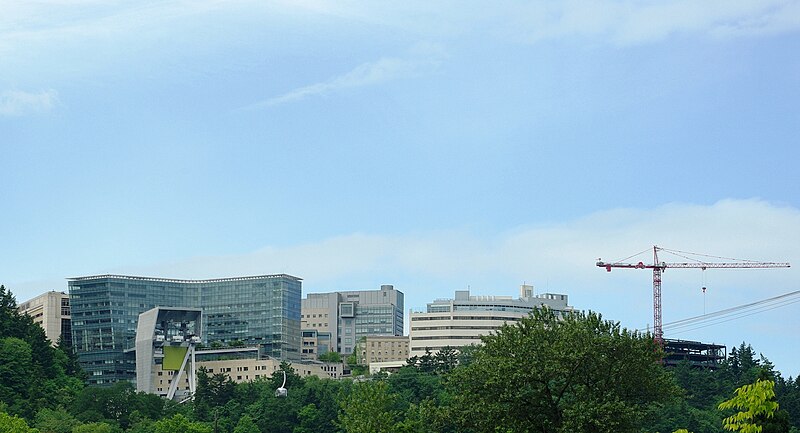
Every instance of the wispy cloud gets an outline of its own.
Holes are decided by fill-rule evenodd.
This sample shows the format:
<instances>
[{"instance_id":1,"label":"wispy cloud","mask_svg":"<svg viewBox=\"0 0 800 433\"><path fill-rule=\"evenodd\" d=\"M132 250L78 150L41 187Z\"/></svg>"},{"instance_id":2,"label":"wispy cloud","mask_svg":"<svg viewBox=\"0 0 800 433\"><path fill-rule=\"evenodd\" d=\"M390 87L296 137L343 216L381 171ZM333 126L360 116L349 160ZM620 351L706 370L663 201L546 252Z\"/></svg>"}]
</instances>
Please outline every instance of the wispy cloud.
<instances>
[{"instance_id":1,"label":"wispy cloud","mask_svg":"<svg viewBox=\"0 0 800 433\"><path fill-rule=\"evenodd\" d=\"M351 88L374 85L397 79L408 78L432 72L439 66L443 57L443 49L437 45L425 44L414 48L408 56L402 57L384 57L374 61L360 64L348 72L323 81L301 87L280 95L244 107L244 109L255 109L278 105L317 96L322 96L342 90Z\"/></svg>"},{"instance_id":2,"label":"wispy cloud","mask_svg":"<svg viewBox=\"0 0 800 433\"><path fill-rule=\"evenodd\" d=\"M800 30L800 3L796 0L746 0L733 2L722 0L712 0L700 2L688 0L677 0L654 2L594 0L586 1L568 0L561 2L533 3L519 8L510 19L515 23L504 32L518 34L530 42L576 36L605 39L620 45L637 45L659 41L676 34L703 34L713 37L726 37L771 34Z\"/></svg>"},{"instance_id":3,"label":"wispy cloud","mask_svg":"<svg viewBox=\"0 0 800 433\"><path fill-rule=\"evenodd\" d=\"M0 93L0 115L7 116L17 116L42 113L50 111L59 104L58 94L54 89L49 89L34 93L15 90Z\"/></svg>"}]
</instances>

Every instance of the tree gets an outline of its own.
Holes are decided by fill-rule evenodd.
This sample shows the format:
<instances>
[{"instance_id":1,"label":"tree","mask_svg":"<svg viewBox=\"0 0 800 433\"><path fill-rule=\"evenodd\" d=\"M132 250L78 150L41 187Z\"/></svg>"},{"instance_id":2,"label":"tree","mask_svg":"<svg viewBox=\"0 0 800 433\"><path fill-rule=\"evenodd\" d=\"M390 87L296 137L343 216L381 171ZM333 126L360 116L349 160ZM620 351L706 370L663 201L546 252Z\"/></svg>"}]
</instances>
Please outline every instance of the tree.
<instances>
[{"instance_id":1,"label":"tree","mask_svg":"<svg viewBox=\"0 0 800 433\"><path fill-rule=\"evenodd\" d=\"M739 412L724 419L723 426L726 430L737 431L743 433L762 433L764 419L771 418L778 409L779 405L775 400L774 382L770 380L756 380L754 384L744 385L736 390L734 397L719 404L719 409L723 410L732 409L739 410ZM786 430L788 433L788 424Z\"/></svg>"},{"instance_id":2,"label":"tree","mask_svg":"<svg viewBox=\"0 0 800 433\"><path fill-rule=\"evenodd\" d=\"M399 395L402 402L409 404L418 404L427 399L432 399L439 396L437 395L443 391L441 377L431 374L422 372L411 366L404 366L397 372L391 375L387 379L390 391Z\"/></svg>"},{"instance_id":3,"label":"tree","mask_svg":"<svg viewBox=\"0 0 800 433\"><path fill-rule=\"evenodd\" d=\"M336 363L341 363L342 359L341 355L337 352L331 351L318 355L318 360L323 362Z\"/></svg>"},{"instance_id":4,"label":"tree","mask_svg":"<svg viewBox=\"0 0 800 433\"><path fill-rule=\"evenodd\" d=\"M235 428L234 429L233 433L261 433L257 426L253 420L250 416L245 414L239 420Z\"/></svg>"},{"instance_id":5,"label":"tree","mask_svg":"<svg viewBox=\"0 0 800 433\"><path fill-rule=\"evenodd\" d=\"M116 430L109 424L104 422L93 422L95 423L90 423L79 425L72 429L72 433L112 433ZM116 429L120 432L122 430Z\"/></svg>"},{"instance_id":6,"label":"tree","mask_svg":"<svg viewBox=\"0 0 800 433\"><path fill-rule=\"evenodd\" d=\"M71 367L69 355L56 348L52 347L42 328L29 316L18 312L15 297L4 286L0 285L0 403L5 403L10 413L20 415L31 421L40 408L54 408L60 405L68 405L83 386L80 373Z\"/></svg>"},{"instance_id":7,"label":"tree","mask_svg":"<svg viewBox=\"0 0 800 433\"><path fill-rule=\"evenodd\" d=\"M219 407L223 406L234 397L236 387L235 384L227 374L221 372L210 375L203 366L197 372L197 389L195 395L194 406L196 417L201 420L207 421L213 419L215 412Z\"/></svg>"},{"instance_id":8,"label":"tree","mask_svg":"<svg viewBox=\"0 0 800 433\"><path fill-rule=\"evenodd\" d=\"M354 384L350 394L342 403L342 410L338 418L338 425L347 433L385 433L392 432L394 426L399 419L399 413L394 408L396 401L396 395L389 393L387 383L382 381L368 381Z\"/></svg>"},{"instance_id":9,"label":"tree","mask_svg":"<svg viewBox=\"0 0 800 433\"><path fill-rule=\"evenodd\" d=\"M82 423L63 409L53 410L45 408L41 410L36 414L34 426L43 433L70 433L76 427Z\"/></svg>"},{"instance_id":10,"label":"tree","mask_svg":"<svg viewBox=\"0 0 800 433\"><path fill-rule=\"evenodd\" d=\"M39 433L38 429L30 428L25 420L16 416L9 415L4 412L0 412L0 433Z\"/></svg>"},{"instance_id":11,"label":"tree","mask_svg":"<svg viewBox=\"0 0 800 433\"><path fill-rule=\"evenodd\" d=\"M7 404L13 413L22 415L30 419L35 411L30 405L29 392L36 379L31 347L26 341L15 337L0 338L0 402Z\"/></svg>"},{"instance_id":12,"label":"tree","mask_svg":"<svg viewBox=\"0 0 800 433\"><path fill-rule=\"evenodd\" d=\"M512 325L506 324L496 334L482 337L484 345L475 352L471 365L453 370L447 383L452 392L454 420L462 431L494 432L501 428L508 432L636 432L640 427L648 405L665 400L677 393L677 388L660 363L661 351L649 335L644 335L621 328L618 322L604 321L598 313L571 312L560 316L550 309L541 308Z\"/></svg>"},{"instance_id":13,"label":"tree","mask_svg":"<svg viewBox=\"0 0 800 433\"><path fill-rule=\"evenodd\" d=\"M198 422L193 422L181 414L177 414L170 418L160 420L154 423L154 433L211 433L212 431L211 427Z\"/></svg>"}]
</instances>

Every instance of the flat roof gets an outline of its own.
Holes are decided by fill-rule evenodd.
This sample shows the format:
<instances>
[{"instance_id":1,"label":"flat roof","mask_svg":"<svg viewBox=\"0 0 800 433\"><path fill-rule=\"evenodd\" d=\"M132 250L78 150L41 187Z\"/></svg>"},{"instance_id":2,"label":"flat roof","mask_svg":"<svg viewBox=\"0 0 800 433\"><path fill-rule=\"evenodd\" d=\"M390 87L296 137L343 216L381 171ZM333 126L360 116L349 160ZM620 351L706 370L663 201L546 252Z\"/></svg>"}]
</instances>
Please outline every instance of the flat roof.
<instances>
[{"instance_id":1,"label":"flat roof","mask_svg":"<svg viewBox=\"0 0 800 433\"><path fill-rule=\"evenodd\" d=\"M301 281L301 278L286 274L280 274L253 276L249 276L209 279L194 280L180 279L175 279L155 277L134 276L111 274L96 275L79 277L71 277L66 279L69 281L88 281L92 280L112 278L133 280L142 281L168 282L181 283L204 283L219 282L244 281L268 278L289 278Z\"/></svg>"}]
</instances>

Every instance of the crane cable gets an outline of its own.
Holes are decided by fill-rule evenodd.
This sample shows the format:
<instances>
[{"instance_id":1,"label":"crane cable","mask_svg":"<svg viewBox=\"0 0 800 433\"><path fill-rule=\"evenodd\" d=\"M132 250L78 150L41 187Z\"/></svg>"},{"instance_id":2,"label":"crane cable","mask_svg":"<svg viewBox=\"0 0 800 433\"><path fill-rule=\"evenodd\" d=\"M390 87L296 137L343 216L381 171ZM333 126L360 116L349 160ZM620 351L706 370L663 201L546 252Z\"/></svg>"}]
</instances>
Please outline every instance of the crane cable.
<instances>
[{"instance_id":1,"label":"crane cable","mask_svg":"<svg viewBox=\"0 0 800 433\"><path fill-rule=\"evenodd\" d=\"M663 329L675 330L681 330L673 333L680 333L721 323L789 305L800 301L800 290L742 305L699 316L692 317L664 324ZM647 328L637 330L644 333ZM690 329L680 329L682 328L692 328Z\"/></svg>"},{"instance_id":2,"label":"crane cable","mask_svg":"<svg viewBox=\"0 0 800 433\"><path fill-rule=\"evenodd\" d=\"M747 259L741 259L719 256L697 253L689 252L678 250L673 250L659 247L659 251L664 251L684 258L702 263L705 261L694 258L688 257L680 254L686 254L696 256L716 259L725 260L744 262L748 262L757 263L758 261Z\"/></svg>"},{"instance_id":3,"label":"crane cable","mask_svg":"<svg viewBox=\"0 0 800 433\"><path fill-rule=\"evenodd\" d=\"M676 332L672 332L672 334L680 334L700 329L735 320L753 315L772 310L792 304L800 302L800 299L797 299L790 302L786 302L782 304L769 307L770 308L765 307L759 310L755 311L729 318L725 320L719 320L715 322L692 328L681 330Z\"/></svg>"}]
</instances>

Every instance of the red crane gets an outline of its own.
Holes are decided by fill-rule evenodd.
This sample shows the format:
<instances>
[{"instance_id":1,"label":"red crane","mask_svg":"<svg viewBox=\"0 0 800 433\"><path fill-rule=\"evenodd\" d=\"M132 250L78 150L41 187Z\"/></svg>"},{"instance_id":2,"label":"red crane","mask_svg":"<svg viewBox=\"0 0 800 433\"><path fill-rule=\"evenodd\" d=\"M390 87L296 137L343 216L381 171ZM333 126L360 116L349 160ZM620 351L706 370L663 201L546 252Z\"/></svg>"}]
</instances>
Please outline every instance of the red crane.
<instances>
[{"instance_id":1,"label":"red crane","mask_svg":"<svg viewBox=\"0 0 800 433\"><path fill-rule=\"evenodd\" d=\"M714 257L692 253L664 249L653 245L653 264L646 264L642 262L634 263L615 262L607 263L599 260L595 265L606 269L608 273L614 268L653 269L653 296L654 324L654 338L659 344L663 344L661 291L662 273L668 268L697 268L703 270L710 268L785 268L790 267L789 263L745 261L731 262L707 262L695 259L691 262L674 263L660 262L658 258L658 251L666 251L677 255L686 254L691 254L706 257ZM689 257L681 256L688 259Z\"/></svg>"}]
</instances>

